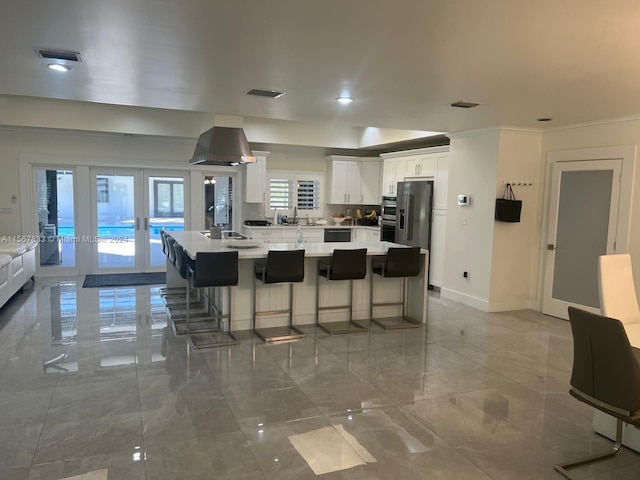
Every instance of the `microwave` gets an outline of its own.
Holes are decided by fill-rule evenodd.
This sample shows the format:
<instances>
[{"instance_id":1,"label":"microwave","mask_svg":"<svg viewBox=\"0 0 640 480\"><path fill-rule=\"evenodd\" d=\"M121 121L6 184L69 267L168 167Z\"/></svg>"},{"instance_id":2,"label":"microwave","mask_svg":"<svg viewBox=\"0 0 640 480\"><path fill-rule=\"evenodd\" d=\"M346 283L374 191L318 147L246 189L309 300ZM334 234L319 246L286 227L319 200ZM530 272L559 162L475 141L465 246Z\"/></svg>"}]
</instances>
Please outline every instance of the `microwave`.
<instances>
[{"instance_id":1,"label":"microwave","mask_svg":"<svg viewBox=\"0 0 640 480\"><path fill-rule=\"evenodd\" d=\"M383 221L388 220L395 220L396 216L397 203L396 202L396 197L383 197L381 205L381 216Z\"/></svg>"}]
</instances>

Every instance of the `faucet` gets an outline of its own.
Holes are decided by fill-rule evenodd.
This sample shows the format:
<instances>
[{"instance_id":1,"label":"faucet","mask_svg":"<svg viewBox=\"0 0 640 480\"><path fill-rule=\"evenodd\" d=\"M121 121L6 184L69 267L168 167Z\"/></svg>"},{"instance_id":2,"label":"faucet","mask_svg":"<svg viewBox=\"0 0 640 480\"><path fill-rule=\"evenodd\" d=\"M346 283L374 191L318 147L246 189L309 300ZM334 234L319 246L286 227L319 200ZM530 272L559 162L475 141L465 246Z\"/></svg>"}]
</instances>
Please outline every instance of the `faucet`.
<instances>
[{"instance_id":1,"label":"faucet","mask_svg":"<svg viewBox=\"0 0 640 480\"><path fill-rule=\"evenodd\" d=\"M293 222L294 224L297 223L297 208L298 207L294 206L294 211Z\"/></svg>"}]
</instances>

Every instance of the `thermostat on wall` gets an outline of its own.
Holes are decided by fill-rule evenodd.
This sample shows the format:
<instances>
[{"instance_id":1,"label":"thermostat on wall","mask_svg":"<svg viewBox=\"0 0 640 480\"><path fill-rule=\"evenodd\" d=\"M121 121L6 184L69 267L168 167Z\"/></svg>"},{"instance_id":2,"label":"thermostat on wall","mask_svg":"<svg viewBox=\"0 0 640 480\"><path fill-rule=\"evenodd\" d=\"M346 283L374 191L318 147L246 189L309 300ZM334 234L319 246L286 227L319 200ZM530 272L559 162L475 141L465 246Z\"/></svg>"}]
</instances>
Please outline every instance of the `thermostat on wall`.
<instances>
[{"instance_id":1,"label":"thermostat on wall","mask_svg":"<svg viewBox=\"0 0 640 480\"><path fill-rule=\"evenodd\" d=\"M470 205L470 197L467 195L458 195L458 205Z\"/></svg>"}]
</instances>

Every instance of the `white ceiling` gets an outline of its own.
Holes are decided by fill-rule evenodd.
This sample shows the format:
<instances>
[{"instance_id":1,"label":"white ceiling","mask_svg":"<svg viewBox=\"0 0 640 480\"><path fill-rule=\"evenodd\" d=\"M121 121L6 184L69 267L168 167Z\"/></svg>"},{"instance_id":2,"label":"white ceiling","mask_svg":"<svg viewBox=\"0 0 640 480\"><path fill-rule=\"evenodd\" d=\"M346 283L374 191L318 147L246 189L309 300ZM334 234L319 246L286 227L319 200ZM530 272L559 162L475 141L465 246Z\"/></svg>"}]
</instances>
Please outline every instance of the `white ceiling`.
<instances>
[{"instance_id":1,"label":"white ceiling","mask_svg":"<svg viewBox=\"0 0 640 480\"><path fill-rule=\"evenodd\" d=\"M640 114L640 0L274 0L1 0L0 33L0 95L20 95L302 121L334 122L338 124L449 132L498 125L545 127ZM42 47L79 51L84 59L67 75L50 71L32 49ZM275 100L244 95L249 88L281 89L287 94ZM472 110L452 109L449 104L460 99L483 104ZM344 92L357 100L345 108L333 100ZM550 125L537 122L538 117L554 117Z\"/></svg>"}]
</instances>

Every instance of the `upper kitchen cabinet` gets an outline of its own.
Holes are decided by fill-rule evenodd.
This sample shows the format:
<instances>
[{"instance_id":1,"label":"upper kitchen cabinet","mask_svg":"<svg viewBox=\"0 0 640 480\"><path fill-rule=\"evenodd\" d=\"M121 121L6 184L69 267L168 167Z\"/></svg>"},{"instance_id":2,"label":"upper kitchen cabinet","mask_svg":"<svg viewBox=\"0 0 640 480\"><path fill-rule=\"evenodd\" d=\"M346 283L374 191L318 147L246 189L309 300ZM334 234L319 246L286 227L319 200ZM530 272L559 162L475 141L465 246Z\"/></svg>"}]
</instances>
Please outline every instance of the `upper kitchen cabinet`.
<instances>
[{"instance_id":1,"label":"upper kitchen cabinet","mask_svg":"<svg viewBox=\"0 0 640 480\"><path fill-rule=\"evenodd\" d=\"M419 155L411 156L406 159L404 178L425 177L435 177L437 161L437 154L428 154L424 155Z\"/></svg>"},{"instance_id":2,"label":"upper kitchen cabinet","mask_svg":"<svg viewBox=\"0 0 640 480\"><path fill-rule=\"evenodd\" d=\"M332 156L328 158L329 163L328 176L329 180L327 188L327 203L334 204L379 204L380 161L362 161L356 157Z\"/></svg>"},{"instance_id":3,"label":"upper kitchen cabinet","mask_svg":"<svg viewBox=\"0 0 640 480\"><path fill-rule=\"evenodd\" d=\"M383 172L382 189L381 196L397 196L396 187L397 182L404 182L406 158L402 157L392 156L395 154L382 154L383 159L384 157Z\"/></svg>"},{"instance_id":4,"label":"upper kitchen cabinet","mask_svg":"<svg viewBox=\"0 0 640 480\"><path fill-rule=\"evenodd\" d=\"M362 178L361 189L362 199L360 203L364 205L379 205L381 200L380 195L380 171L381 163L378 158L373 158L371 159L363 159L361 166L361 180Z\"/></svg>"},{"instance_id":5,"label":"upper kitchen cabinet","mask_svg":"<svg viewBox=\"0 0 640 480\"><path fill-rule=\"evenodd\" d=\"M244 168L245 187L244 192L244 201L248 203L262 203L266 202L266 160L269 152L254 152L256 159L256 163L246 164Z\"/></svg>"},{"instance_id":6,"label":"upper kitchen cabinet","mask_svg":"<svg viewBox=\"0 0 640 480\"><path fill-rule=\"evenodd\" d=\"M449 153L447 152L437 153L437 165L434 185L433 202L433 210L447 210L448 181L449 163Z\"/></svg>"}]
</instances>

